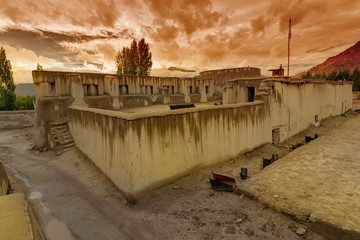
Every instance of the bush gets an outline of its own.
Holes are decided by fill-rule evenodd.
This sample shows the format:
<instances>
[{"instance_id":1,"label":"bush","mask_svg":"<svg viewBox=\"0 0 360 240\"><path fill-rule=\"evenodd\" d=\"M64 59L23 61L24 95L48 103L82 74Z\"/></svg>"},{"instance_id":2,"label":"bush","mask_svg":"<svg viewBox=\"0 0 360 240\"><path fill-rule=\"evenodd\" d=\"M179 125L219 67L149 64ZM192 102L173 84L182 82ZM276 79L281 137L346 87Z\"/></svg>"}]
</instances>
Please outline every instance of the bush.
<instances>
[{"instance_id":1,"label":"bush","mask_svg":"<svg viewBox=\"0 0 360 240\"><path fill-rule=\"evenodd\" d=\"M33 110L34 108L35 101L36 97L34 96L26 96L16 95L16 98L14 106L14 110ZM4 101L0 101L0 110L7 110L6 105Z\"/></svg>"},{"instance_id":2,"label":"bush","mask_svg":"<svg viewBox=\"0 0 360 240\"><path fill-rule=\"evenodd\" d=\"M346 81L353 81L353 90L356 91L360 91L360 72L357 67L351 74L348 70L344 70L337 72L338 71L334 71L327 75L324 72L322 75L318 74L313 75L309 72L305 73L307 74L302 75L302 78L307 79L311 79L324 78L329 81L337 81L341 80Z\"/></svg>"}]
</instances>

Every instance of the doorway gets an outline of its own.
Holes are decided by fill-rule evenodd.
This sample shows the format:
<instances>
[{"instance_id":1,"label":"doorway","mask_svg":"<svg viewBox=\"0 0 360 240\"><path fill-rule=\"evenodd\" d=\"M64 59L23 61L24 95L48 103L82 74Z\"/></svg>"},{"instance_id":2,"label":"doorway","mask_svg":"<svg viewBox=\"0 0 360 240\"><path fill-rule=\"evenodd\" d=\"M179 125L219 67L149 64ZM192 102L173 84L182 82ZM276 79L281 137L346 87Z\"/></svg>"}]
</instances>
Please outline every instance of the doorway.
<instances>
[{"instance_id":1,"label":"doorway","mask_svg":"<svg viewBox=\"0 0 360 240\"><path fill-rule=\"evenodd\" d=\"M255 91L255 87L249 87L247 88L248 90L248 102L253 102L254 100Z\"/></svg>"}]
</instances>

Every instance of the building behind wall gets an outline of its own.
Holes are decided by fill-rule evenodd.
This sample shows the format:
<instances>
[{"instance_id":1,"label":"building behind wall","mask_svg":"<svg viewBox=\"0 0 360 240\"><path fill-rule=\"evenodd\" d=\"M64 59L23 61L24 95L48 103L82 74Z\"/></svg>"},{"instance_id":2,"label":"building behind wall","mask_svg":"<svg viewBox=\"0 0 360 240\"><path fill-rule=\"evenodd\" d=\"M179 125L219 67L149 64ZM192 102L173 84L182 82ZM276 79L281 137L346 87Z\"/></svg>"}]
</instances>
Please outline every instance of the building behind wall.
<instances>
[{"instance_id":1,"label":"building behind wall","mask_svg":"<svg viewBox=\"0 0 360 240\"><path fill-rule=\"evenodd\" d=\"M215 82L215 93L222 94L223 90L226 86L228 80L240 79L255 78L261 77L261 72L260 68L248 67L239 67L241 68L237 68L221 69L204 71L200 73L200 78L209 78L214 80Z\"/></svg>"},{"instance_id":2,"label":"building behind wall","mask_svg":"<svg viewBox=\"0 0 360 240\"><path fill-rule=\"evenodd\" d=\"M214 92L214 81L210 79L190 78L167 78L144 76L135 76L108 74L102 74L69 72L33 71L33 81L35 86L36 96L36 121L35 125L36 133L36 147L39 148L50 144L50 124L67 117L68 108L71 106L78 106L90 108L108 109L109 110L118 111L122 109L149 106L159 104L171 104L207 102L207 98L212 96Z\"/></svg>"},{"instance_id":3,"label":"building behind wall","mask_svg":"<svg viewBox=\"0 0 360 240\"><path fill-rule=\"evenodd\" d=\"M161 78L79 73L67 73L34 71L33 75L37 96L35 136L37 144L46 144L49 131L47 127L51 121L51 117L56 118L66 117L71 134L77 147L93 161L96 166L114 182L127 199L136 198L149 189L153 188L183 176L193 169L225 161L264 144L275 142L281 142L305 129L319 120L344 113L352 107L352 89L351 82L331 82L281 78L282 77L237 79L226 82L227 87L224 92L224 106L209 104L205 106L173 111L139 113L128 113L117 111L122 108L135 105L144 106L154 104L165 104L175 102L205 102L214 92L214 80L198 79Z\"/></svg>"},{"instance_id":4,"label":"building behind wall","mask_svg":"<svg viewBox=\"0 0 360 240\"><path fill-rule=\"evenodd\" d=\"M284 76L284 67L283 69L282 64L279 65L281 66L277 69L271 69L267 70L272 72L272 76Z\"/></svg>"}]
</instances>

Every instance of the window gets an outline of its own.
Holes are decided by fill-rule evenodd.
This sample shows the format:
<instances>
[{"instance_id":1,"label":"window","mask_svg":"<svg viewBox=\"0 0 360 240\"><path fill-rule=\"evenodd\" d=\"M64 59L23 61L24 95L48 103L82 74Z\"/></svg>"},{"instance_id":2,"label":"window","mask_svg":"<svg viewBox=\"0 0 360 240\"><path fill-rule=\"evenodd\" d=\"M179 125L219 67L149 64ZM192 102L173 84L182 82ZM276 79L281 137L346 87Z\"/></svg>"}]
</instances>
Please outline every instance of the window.
<instances>
[{"instance_id":1,"label":"window","mask_svg":"<svg viewBox=\"0 0 360 240\"><path fill-rule=\"evenodd\" d=\"M51 92L55 92L55 82L51 82L50 84L51 88Z\"/></svg>"},{"instance_id":2,"label":"window","mask_svg":"<svg viewBox=\"0 0 360 240\"><path fill-rule=\"evenodd\" d=\"M128 87L128 85L119 85L119 91L120 95L125 95L129 94Z\"/></svg>"},{"instance_id":3,"label":"window","mask_svg":"<svg viewBox=\"0 0 360 240\"><path fill-rule=\"evenodd\" d=\"M205 91L207 95L209 92L209 86L205 86Z\"/></svg>"},{"instance_id":4,"label":"window","mask_svg":"<svg viewBox=\"0 0 360 240\"><path fill-rule=\"evenodd\" d=\"M248 102L253 102L254 100L255 91L255 87L248 87Z\"/></svg>"},{"instance_id":5,"label":"window","mask_svg":"<svg viewBox=\"0 0 360 240\"><path fill-rule=\"evenodd\" d=\"M87 86L87 96L98 96L99 94L98 89L98 85L90 84L88 85Z\"/></svg>"}]
</instances>

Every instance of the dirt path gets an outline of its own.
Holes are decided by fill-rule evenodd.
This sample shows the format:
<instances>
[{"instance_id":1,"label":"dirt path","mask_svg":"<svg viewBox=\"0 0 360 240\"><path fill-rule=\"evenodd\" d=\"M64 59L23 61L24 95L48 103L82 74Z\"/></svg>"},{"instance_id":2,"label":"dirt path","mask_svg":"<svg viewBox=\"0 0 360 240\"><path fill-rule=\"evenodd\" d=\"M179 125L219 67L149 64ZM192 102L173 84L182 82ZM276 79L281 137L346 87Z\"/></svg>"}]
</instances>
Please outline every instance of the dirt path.
<instances>
[{"instance_id":1,"label":"dirt path","mask_svg":"<svg viewBox=\"0 0 360 240\"><path fill-rule=\"evenodd\" d=\"M260 200L300 219L307 222L314 229L321 232L330 239L360 239L360 221L359 217L360 207L360 180L357 176L360 172L360 131L360 114L352 113L345 119L333 118L326 130L320 137L287 155L247 180L240 188Z\"/></svg>"},{"instance_id":2,"label":"dirt path","mask_svg":"<svg viewBox=\"0 0 360 240\"><path fill-rule=\"evenodd\" d=\"M76 149L57 156L52 152L41 152L26 150L31 147L32 128L0 132L0 157L9 172L20 185L37 212L47 234L51 240L60 239L188 239L311 239L319 240L324 238L310 231L303 237L297 235L295 231L306 227L281 214L254 201L233 193L215 192L211 191L208 179L212 170L221 173L228 173L234 176L238 174L240 167L245 166L249 167L250 175L261 167L261 156L278 150L280 155L288 152L287 148L276 148L269 145L247 154L238 159L197 171L183 178L176 182L150 192L135 205L128 205L119 193L94 166L87 161Z\"/></svg>"}]
</instances>

